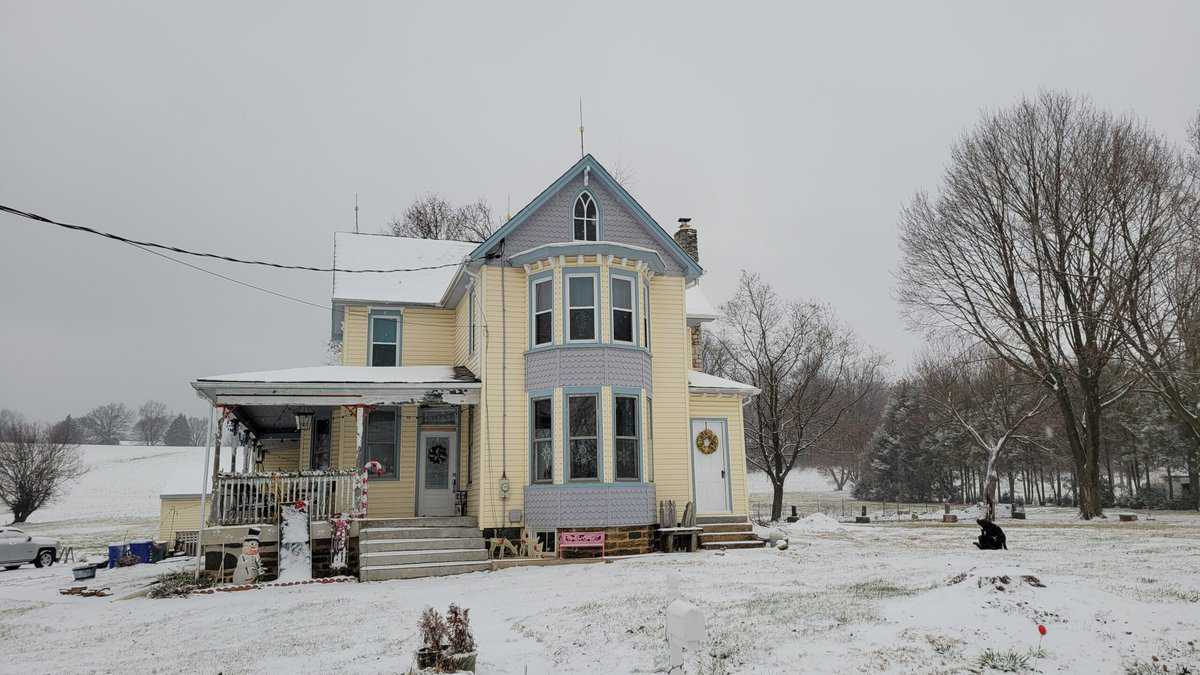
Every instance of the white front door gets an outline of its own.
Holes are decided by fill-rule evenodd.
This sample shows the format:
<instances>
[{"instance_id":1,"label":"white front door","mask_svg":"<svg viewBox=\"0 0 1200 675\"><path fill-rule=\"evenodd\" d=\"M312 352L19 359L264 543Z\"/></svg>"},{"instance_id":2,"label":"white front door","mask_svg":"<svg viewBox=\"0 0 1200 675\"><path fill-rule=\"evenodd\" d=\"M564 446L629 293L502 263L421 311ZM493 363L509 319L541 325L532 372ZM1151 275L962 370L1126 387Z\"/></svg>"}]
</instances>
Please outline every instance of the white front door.
<instances>
[{"instance_id":1,"label":"white front door","mask_svg":"<svg viewBox=\"0 0 1200 675\"><path fill-rule=\"evenodd\" d=\"M726 424L724 420L710 419L697 419L691 421L691 450L693 458L694 486L696 494L696 512L700 514L726 513L730 511L728 454Z\"/></svg>"},{"instance_id":2,"label":"white front door","mask_svg":"<svg viewBox=\"0 0 1200 675\"><path fill-rule=\"evenodd\" d=\"M456 436L455 432L429 431L421 431L418 446L418 516L446 516L455 515L455 492L457 481L457 469Z\"/></svg>"}]
</instances>

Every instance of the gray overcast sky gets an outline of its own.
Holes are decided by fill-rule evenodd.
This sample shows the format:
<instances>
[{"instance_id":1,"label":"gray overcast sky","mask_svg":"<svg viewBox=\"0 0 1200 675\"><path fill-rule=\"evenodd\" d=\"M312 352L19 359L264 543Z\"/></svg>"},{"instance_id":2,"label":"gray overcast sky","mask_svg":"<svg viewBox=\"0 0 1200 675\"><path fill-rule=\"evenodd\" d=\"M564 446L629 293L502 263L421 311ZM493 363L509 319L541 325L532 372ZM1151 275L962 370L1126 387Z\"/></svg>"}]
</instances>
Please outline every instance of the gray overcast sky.
<instances>
[{"instance_id":1,"label":"gray overcast sky","mask_svg":"<svg viewBox=\"0 0 1200 675\"><path fill-rule=\"evenodd\" d=\"M1177 139L1200 103L1200 3L868 3L701 5L697 3L476 4L226 3L53 3L0 1L0 202L60 219L193 248L305 263L329 263L333 231L352 229L354 192L360 195L362 228L373 232L422 192L436 191L457 202L483 196L503 215L509 195L515 212L578 158L577 98L583 96L588 150L610 168L633 174L629 190L669 230L679 215L696 219L712 300L726 298L741 267L757 268L786 295L828 301L863 337L905 365L921 340L904 332L891 296L897 211L917 189L935 187L951 141L988 109L1049 86L1089 94L1104 108L1135 112ZM205 410L186 383L197 375L320 364L329 326L328 312L251 291L124 246L0 214L0 404L46 420L108 401L157 399L196 415ZM201 261L222 273L322 303L329 299L328 274L263 271Z\"/></svg>"}]
</instances>

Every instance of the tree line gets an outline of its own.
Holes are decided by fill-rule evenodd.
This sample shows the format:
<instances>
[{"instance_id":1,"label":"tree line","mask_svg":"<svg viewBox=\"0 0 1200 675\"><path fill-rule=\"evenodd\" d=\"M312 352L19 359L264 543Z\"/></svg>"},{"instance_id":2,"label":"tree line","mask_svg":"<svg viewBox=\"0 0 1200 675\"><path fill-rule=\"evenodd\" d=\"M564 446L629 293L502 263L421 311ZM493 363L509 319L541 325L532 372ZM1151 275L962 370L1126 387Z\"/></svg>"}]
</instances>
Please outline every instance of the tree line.
<instances>
[{"instance_id":1,"label":"tree line","mask_svg":"<svg viewBox=\"0 0 1200 675\"><path fill-rule=\"evenodd\" d=\"M942 185L936 194L918 193L899 216L901 258L896 291L910 329L924 333L930 345L910 372L890 383L883 380L884 358L859 342L826 305L783 299L756 275L744 272L734 297L722 306L724 318L700 342L704 370L753 384L762 391L745 408L747 465L764 472L773 484L772 518L781 516L785 480L795 466L816 466L840 488L852 481L856 496L872 499L981 501L992 516L1002 492L1032 501L1075 505L1084 519L1101 516L1106 505L1200 506L1200 113L1187 130L1187 145L1177 145L1132 115L1115 116L1079 96L1047 91L1002 110L989 112L953 145ZM1187 475L1189 493L1176 490L1177 474Z\"/></svg>"},{"instance_id":2,"label":"tree line","mask_svg":"<svg viewBox=\"0 0 1200 675\"><path fill-rule=\"evenodd\" d=\"M149 445L186 446L199 446L204 444L207 431L207 421L200 417L171 412L164 403L151 400L134 409L123 403L115 402L97 406L81 416L68 415L63 419L48 425L41 425L28 421L22 414L8 409L0 410L0 440L4 440L21 427L43 427L41 431L72 444L118 445L127 442Z\"/></svg>"}]
</instances>

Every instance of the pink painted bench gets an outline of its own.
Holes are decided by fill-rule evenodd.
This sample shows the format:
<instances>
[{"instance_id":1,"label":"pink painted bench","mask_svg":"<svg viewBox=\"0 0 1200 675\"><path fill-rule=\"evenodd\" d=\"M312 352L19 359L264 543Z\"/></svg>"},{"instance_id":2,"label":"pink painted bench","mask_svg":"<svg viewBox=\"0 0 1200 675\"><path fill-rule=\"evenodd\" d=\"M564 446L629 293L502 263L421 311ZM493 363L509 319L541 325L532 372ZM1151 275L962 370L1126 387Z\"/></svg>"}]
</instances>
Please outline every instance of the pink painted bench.
<instances>
[{"instance_id":1,"label":"pink painted bench","mask_svg":"<svg viewBox=\"0 0 1200 675\"><path fill-rule=\"evenodd\" d=\"M601 531L599 532L560 532L558 535L558 547L559 557L562 557L561 552L567 548L600 548L602 558L604 555L605 533Z\"/></svg>"}]
</instances>

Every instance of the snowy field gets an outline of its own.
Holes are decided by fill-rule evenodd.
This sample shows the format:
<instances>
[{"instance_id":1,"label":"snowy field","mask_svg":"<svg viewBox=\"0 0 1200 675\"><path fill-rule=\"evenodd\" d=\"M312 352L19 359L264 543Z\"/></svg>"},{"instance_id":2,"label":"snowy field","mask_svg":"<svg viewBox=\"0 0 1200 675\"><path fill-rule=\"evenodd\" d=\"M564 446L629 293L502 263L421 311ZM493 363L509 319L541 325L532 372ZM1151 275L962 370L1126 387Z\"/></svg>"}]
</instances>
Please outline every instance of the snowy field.
<instances>
[{"instance_id":1,"label":"snowy field","mask_svg":"<svg viewBox=\"0 0 1200 675\"><path fill-rule=\"evenodd\" d=\"M117 599L140 589L172 563L101 572L96 582L113 587L113 598L61 597L56 590L71 583L67 566L0 572L0 672L343 672L382 673L404 671L418 642L414 624L421 609L456 602L470 608L480 649L480 673L619 673L665 671L663 616L673 575L679 577L682 595L702 607L707 617L706 672L761 673L983 673L980 658L988 648L1024 663L1023 672L1062 673L1152 672L1138 666L1200 669L1200 516L1156 513L1153 521L1081 523L1069 509L1031 508L1026 522L1005 520L1009 551L978 551L969 543L979 530L972 524L946 525L929 521L847 526L817 514L787 527L791 548L632 557L609 563L514 569L437 579L291 587L163 600ZM129 497L116 512L145 515L149 500L139 490L100 483L93 487ZM42 524L65 523L86 530L84 519L57 512L58 506ZM1038 653L1038 622L1049 630ZM1020 579L1035 576L1043 588Z\"/></svg>"}]
</instances>

